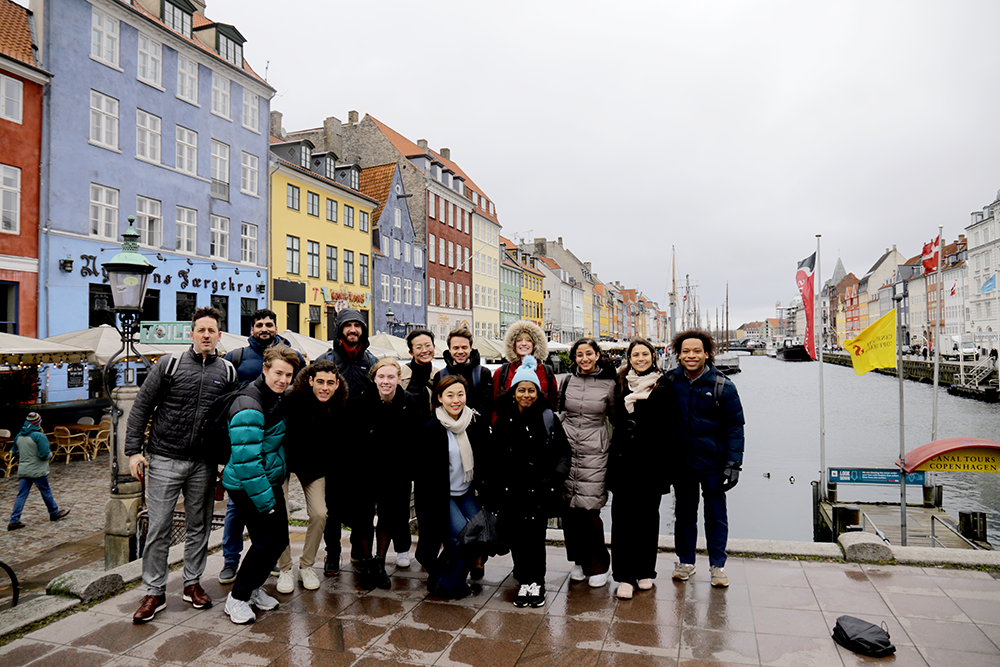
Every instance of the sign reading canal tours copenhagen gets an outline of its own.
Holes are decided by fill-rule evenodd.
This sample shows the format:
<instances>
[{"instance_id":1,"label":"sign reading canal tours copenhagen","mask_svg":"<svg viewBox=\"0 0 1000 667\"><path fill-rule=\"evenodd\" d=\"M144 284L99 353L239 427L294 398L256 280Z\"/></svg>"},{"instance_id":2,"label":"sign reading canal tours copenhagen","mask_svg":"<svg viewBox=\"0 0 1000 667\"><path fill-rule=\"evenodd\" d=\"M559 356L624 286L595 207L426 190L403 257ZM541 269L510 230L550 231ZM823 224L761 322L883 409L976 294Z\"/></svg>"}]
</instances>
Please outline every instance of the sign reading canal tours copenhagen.
<instances>
[{"instance_id":1,"label":"sign reading canal tours copenhagen","mask_svg":"<svg viewBox=\"0 0 1000 667\"><path fill-rule=\"evenodd\" d=\"M871 484L898 485L900 481L900 472L898 468L876 469L848 468L830 468L829 473L829 483ZM925 474L921 472L906 473L906 484L911 485L923 485L925 481Z\"/></svg>"},{"instance_id":2,"label":"sign reading canal tours copenhagen","mask_svg":"<svg viewBox=\"0 0 1000 667\"><path fill-rule=\"evenodd\" d=\"M906 464L904 468L907 472L919 471L1000 473L1000 443L978 438L951 438L928 443L906 454Z\"/></svg>"}]
</instances>

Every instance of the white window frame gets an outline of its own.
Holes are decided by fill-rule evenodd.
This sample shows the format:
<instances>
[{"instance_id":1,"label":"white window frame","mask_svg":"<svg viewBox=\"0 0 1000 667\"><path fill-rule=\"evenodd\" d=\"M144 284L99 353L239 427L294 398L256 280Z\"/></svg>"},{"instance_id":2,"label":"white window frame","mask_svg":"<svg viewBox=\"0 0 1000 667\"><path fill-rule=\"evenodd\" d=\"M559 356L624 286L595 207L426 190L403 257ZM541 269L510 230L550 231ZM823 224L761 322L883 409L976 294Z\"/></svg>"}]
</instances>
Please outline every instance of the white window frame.
<instances>
[{"instance_id":1,"label":"white window frame","mask_svg":"<svg viewBox=\"0 0 1000 667\"><path fill-rule=\"evenodd\" d=\"M230 241L229 232L229 218L215 215L210 215L210 247L209 251L210 257L225 260L229 260L229 245Z\"/></svg>"},{"instance_id":2,"label":"white window frame","mask_svg":"<svg viewBox=\"0 0 1000 667\"><path fill-rule=\"evenodd\" d=\"M21 169L10 165L0 164L0 231L13 234L19 234L20 230L21 175Z\"/></svg>"},{"instance_id":3,"label":"white window frame","mask_svg":"<svg viewBox=\"0 0 1000 667\"><path fill-rule=\"evenodd\" d=\"M386 255L388 254L388 250L390 246L390 240L388 236L383 234L381 236L381 240L380 249L382 253Z\"/></svg>"},{"instance_id":4,"label":"white window frame","mask_svg":"<svg viewBox=\"0 0 1000 667\"><path fill-rule=\"evenodd\" d=\"M434 306L436 302L436 282L435 278L431 277L428 280L428 305Z\"/></svg>"},{"instance_id":5,"label":"white window frame","mask_svg":"<svg viewBox=\"0 0 1000 667\"><path fill-rule=\"evenodd\" d=\"M390 275L383 273L381 276L381 301L388 304L390 296Z\"/></svg>"},{"instance_id":6,"label":"white window frame","mask_svg":"<svg viewBox=\"0 0 1000 667\"><path fill-rule=\"evenodd\" d=\"M231 82L219 73L212 71L212 97L211 112L216 115L231 121Z\"/></svg>"},{"instance_id":7,"label":"white window frame","mask_svg":"<svg viewBox=\"0 0 1000 667\"><path fill-rule=\"evenodd\" d=\"M455 283L449 280L448 285L448 307L454 308L456 303L455 298ZM459 285L459 295L461 291L461 285Z\"/></svg>"},{"instance_id":8,"label":"white window frame","mask_svg":"<svg viewBox=\"0 0 1000 667\"><path fill-rule=\"evenodd\" d=\"M193 209L188 208L177 205L175 213L175 224L176 228L175 239L175 250L179 252L191 254L196 254L197 250L197 211Z\"/></svg>"},{"instance_id":9,"label":"white window frame","mask_svg":"<svg viewBox=\"0 0 1000 667\"><path fill-rule=\"evenodd\" d=\"M433 264L436 260L435 259L436 239L434 235L430 233L429 237L428 250L428 262Z\"/></svg>"},{"instance_id":10,"label":"white window frame","mask_svg":"<svg viewBox=\"0 0 1000 667\"><path fill-rule=\"evenodd\" d=\"M218 54L227 61L239 68L243 68L243 59L242 46L232 39L220 33L218 36Z\"/></svg>"},{"instance_id":11,"label":"white window frame","mask_svg":"<svg viewBox=\"0 0 1000 667\"><path fill-rule=\"evenodd\" d=\"M257 196L258 192L259 160L257 156L243 151L241 159L241 192L248 195Z\"/></svg>"},{"instance_id":12,"label":"white window frame","mask_svg":"<svg viewBox=\"0 0 1000 667\"><path fill-rule=\"evenodd\" d=\"M178 70L177 91L176 96L182 100L198 106L198 92L199 66L197 62L178 54Z\"/></svg>"},{"instance_id":13,"label":"white window frame","mask_svg":"<svg viewBox=\"0 0 1000 667\"><path fill-rule=\"evenodd\" d=\"M258 251L258 229L257 225L246 222L241 222L241 261L250 264L256 264Z\"/></svg>"},{"instance_id":14,"label":"white window frame","mask_svg":"<svg viewBox=\"0 0 1000 667\"><path fill-rule=\"evenodd\" d=\"M90 57L94 59L117 69L119 68L120 22L96 8L92 6L91 39Z\"/></svg>"},{"instance_id":15,"label":"white window frame","mask_svg":"<svg viewBox=\"0 0 1000 667\"><path fill-rule=\"evenodd\" d=\"M392 299L393 303L400 304L402 303L402 284L401 277L397 276L392 276Z\"/></svg>"},{"instance_id":16,"label":"white window frame","mask_svg":"<svg viewBox=\"0 0 1000 667\"><path fill-rule=\"evenodd\" d=\"M175 131L176 154L175 168L180 172L191 175L197 175L197 146L198 136L196 132L177 124Z\"/></svg>"},{"instance_id":17,"label":"white window frame","mask_svg":"<svg viewBox=\"0 0 1000 667\"><path fill-rule=\"evenodd\" d=\"M177 32L189 38L192 36L192 15L185 12L168 0L163 3L163 20L166 25Z\"/></svg>"},{"instance_id":18,"label":"white window frame","mask_svg":"<svg viewBox=\"0 0 1000 667\"><path fill-rule=\"evenodd\" d=\"M439 241L438 245L439 263L442 267L447 265L446 240L444 237L439 237L438 241Z\"/></svg>"},{"instance_id":19,"label":"white window frame","mask_svg":"<svg viewBox=\"0 0 1000 667\"><path fill-rule=\"evenodd\" d=\"M140 195L136 196L136 213L134 227L139 236L138 244L153 248L160 248L162 244L163 221L161 211L161 201Z\"/></svg>"},{"instance_id":20,"label":"white window frame","mask_svg":"<svg viewBox=\"0 0 1000 667\"><path fill-rule=\"evenodd\" d=\"M18 124L22 124L23 120L23 84L21 81L5 75L0 74L0 118Z\"/></svg>"},{"instance_id":21,"label":"white window frame","mask_svg":"<svg viewBox=\"0 0 1000 667\"><path fill-rule=\"evenodd\" d=\"M403 254L403 261L406 263L411 263L411 243L404 243L403 246L404 249Z\"/></svg>"},{"instance_id":22,"label":"white window frame","mask_svg":"<svg viewBox=\"0 0 1000 667\"><path fill-rule=\"evenodd\" d=\"M162 119L157 116L141 109L136 109L136 157L151 162L159 164L161 160L162 130Z\"/></svg>"},{"instance_id":23,"label":"white window frame","mask_svg":"<svg viewBox=\"0 0 1000 667\"><path fill-rule=\"evenodd\" d=\"M399 239L393 239L393 256L392 254L394 260L399 260L402 255L401 247L401 243Z\"/></svg>"},{"instance_id":24,"label":"white window frame","mask_svg":"<svg viewBox=\"0 0 1000 667\"><path fill-rule=\"evenodd\" d=\"M448 241L448 268L455 268L455 246L452 241ZM461 248L459 248L459 255L461 252Z\"/></svg>"},{"instance_id":25,"label":"white window frame","mask_svg":"<svg viewBox=\"0 0 1000 667\"><path fill-rule=\"evenodd\" d=\"M401 228L402 218L401 207L397 206L394 209L394 226L397 228Z\"/></svg>"},{"instance_id":26,"label":"white window frame","mask_svg":"<svg viewBox=\"0 0 1000 667\"><path fill-rule=\"evenodd\" d=\"M422 306L423 287L423 283L420 281L415 281L413 285L413 306Z\"/></svg>"},{"instance_id":27,"label":"white window frame","mask_svg":"<svg viewBox=\"0 0 1000 667\"><path fill-rule=\"evenodd\" d=\"M423 249L419 247L414 247L413 252L413 263L416 268L423 268Z\"/></svg>"},{"instance_id":28,"label":"white window frame","mask_svg":"<svg viewBox=\"0 0 1000 667\"><path fill-rule=\"evenodd\" d=\"M259 134L260 121L259 116L259 96L244 87L243 92L242 124L244 128L248 129Z\"/></svg>"},{"instance_id":29,"label":"white window frame","mask_svg":"<svg viewBox=\"0 0 1000 667\"><path fill-rule=\"evenodd\" d=\"M412 279L404 279L403 284L403 305L412 305Z\"/></svg>"},{"instance_id":30,"label":"white window frame","mask_svg":"<svg viewBox=\"0 0 1000 667\"><path fill-rule=\"evenodd\" d=\"M229 159L230 149L229 145L213 139L212 142L211 167L211 179L217 181L229 184Z\"/></svg>"},{"instance_id":31,"label":"white window frame","mask_svg":"<svg viewBox=\"0 0 1000 667\"><path fill-rule=\"evenodd\" d=\"M435 212L436 210L436 196L434 193L428 192L428 213L430 218L436 218Z\"/></svg>"},{"instance_id":32,"label":"white window frame","mask_svg":"<svg viewBox=\"0 0 1000 667\"><path fill-rule=\"evenodd\" d=\"M162 44L141 32L138 34L137 79L162 90Z\"/></svg>"},{"instance_id":33,"label":"white window frame","mask_svg":"<svg viewBox=\"0 0 1000 667\"><path fill-rule=\"evenodd\" d=\"M119 100L91 89L90 94L90 143L102 147L117 151L118 147L119 109Z\"/></svg>"},{"instance_id":34,"label":"white window frame","mask_svg":"<svg viewBox=\"0 0 1000 667\"><path fill-rule=\"evenodd\" d=\"M119 221L119 190L91 182L90 217L90 234L97 237L117 241Z\"/></svg>"},{"instance_id":35,"label":"white window frame","mask_svg":"<svg viewBox=\"0 0 1000 667\"><path fill-rule=\"evenodd\" d=\"M445 280L441 279L439 282L439 301L438 305L441 307L447 307L448 302L447 299L447 285Z\"/></svg>"}]
</instances>

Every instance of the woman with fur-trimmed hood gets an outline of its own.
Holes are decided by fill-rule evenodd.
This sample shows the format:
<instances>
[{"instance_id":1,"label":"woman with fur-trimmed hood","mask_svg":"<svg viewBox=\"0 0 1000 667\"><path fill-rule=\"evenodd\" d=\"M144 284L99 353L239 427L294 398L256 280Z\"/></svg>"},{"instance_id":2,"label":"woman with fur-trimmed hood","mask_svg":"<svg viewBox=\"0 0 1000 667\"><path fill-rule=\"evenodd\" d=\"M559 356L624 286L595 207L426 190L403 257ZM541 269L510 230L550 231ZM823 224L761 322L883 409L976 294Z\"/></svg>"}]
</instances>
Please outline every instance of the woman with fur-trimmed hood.
<instances>
[{"instance_id":1,"label":"woman with fur-trimmed hood","mask_svg":"<svg viewBox=\"0 0 1000 667\"><path fill-rule=\"evenodd\" d=\"M504 339L505 356L508 360L495 373L493 378L494 392L494 404L509 390L514 376L526 355L533 355L539 362L535 372L539 380L541 392L551 406L558 406L558 388L552 367L542 362L548 357L547 339L542 328L533 322L526 320L520 320L510 325Z\"/></svg>"}]
</instances>

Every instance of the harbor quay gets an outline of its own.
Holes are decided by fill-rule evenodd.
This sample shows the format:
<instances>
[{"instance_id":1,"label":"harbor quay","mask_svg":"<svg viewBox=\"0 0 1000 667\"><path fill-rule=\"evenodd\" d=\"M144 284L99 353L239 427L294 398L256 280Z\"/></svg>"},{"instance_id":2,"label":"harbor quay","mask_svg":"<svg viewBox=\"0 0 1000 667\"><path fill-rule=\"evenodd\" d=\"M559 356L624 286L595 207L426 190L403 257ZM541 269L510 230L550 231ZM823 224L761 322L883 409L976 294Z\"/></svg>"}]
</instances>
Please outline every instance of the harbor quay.
<instances>
[{"instance_id":1,"label":"harbor quay","mask_svg":"<svg viewBox=\"0 0 1000 667\"><path fill-rule=\"evenodd\" d=\"M215 605L198 611L181 601L181 571L175 567L169 578L166 609L145 625L133 625L131 615L143 594L140 560L105 572L102 554L108 459L104 453L95 461L52 464L52 486L60 505L73 510L62 522L49 522L38 496L30 498L23 517L27 528L0 536L0 556L27 584L21 605L0 612L0 663L6 667L25 665L470 665L687 665L864 665L873 662L836 645L830 635L839 615L852 615L886 627L897 650L888 661L901 665L995 665L1000 663L1000 556L998 552L887 546L869 534L845 535L838 544L760 540L729 540L728 589L711 588L705 553L698 552L695 575L686 583L671 581L673 537L662 536L654 589L637 592L633 600L616 600L613 583L597 589L571 580L560 531L549 530L545 607L516 609L511 604L516 591L510 555L490 559L470 598L444 601L427 594L424 570L415 562L407 569L389 567L392 589L364 592L347 558L339 576L324 578L319 590L278 594L272 577L264 588L281 602L276 611L258 612L256 622L246 627L232 624L221 608L230 587L217 583L222 553L212 553L202 583ZM16 478L0 478L0 504L12 504ZM303 528L291 527L293 559L302 550ZM172 547L171 563L182 561L182 546ZM221 531L214 532L209 547L220 545ZM292 510L305 503L292 492ZM349 551L346 530L341 545Z\"/></svg>"}]
</instances>

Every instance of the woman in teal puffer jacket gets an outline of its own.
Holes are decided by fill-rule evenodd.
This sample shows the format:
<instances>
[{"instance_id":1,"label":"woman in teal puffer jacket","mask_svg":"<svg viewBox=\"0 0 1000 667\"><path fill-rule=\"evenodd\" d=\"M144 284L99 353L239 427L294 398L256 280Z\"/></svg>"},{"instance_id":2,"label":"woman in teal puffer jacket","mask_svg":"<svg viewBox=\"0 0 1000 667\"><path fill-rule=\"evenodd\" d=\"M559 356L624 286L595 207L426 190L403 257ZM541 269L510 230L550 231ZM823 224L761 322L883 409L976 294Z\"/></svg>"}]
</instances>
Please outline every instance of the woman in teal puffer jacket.
<instances>
[{"instance_id":1,"label":"woman in teal puffer jacket","mask_svg":"<svg viewBox=\"0 0 1000 667\"><path fill-rule=\"evenodd\" d=\"M283 392L290 384L298 368L298 355L291 348L279 346L270 348L265 352L262 376L242 390L232 405L229 415L229 431L232 448L230 459L223 472L222 482L245 522L251 539L251 546L239 569L233 588L227 599L225 610L233 622L240 624L252 622L255 618L251 605L261 610L274 609L279 603L261 589L276 561L289 543L287 512L282 487L287 472L285 452L282 443L286 427L280 401Z\"/></svg>"}]
</instances>

